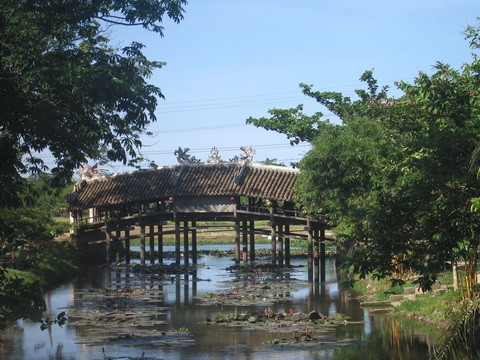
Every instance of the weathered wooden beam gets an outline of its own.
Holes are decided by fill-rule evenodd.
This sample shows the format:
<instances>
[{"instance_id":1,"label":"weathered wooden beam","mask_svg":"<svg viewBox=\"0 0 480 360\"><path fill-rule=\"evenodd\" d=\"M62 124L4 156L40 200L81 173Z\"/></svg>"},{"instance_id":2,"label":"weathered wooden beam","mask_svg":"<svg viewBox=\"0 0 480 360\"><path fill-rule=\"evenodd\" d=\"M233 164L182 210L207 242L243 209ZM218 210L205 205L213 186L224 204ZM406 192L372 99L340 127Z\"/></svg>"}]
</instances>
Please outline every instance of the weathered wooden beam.
<instances>
[{"instance_id":1,"label":"weathered wooden beam","mask_svg":"<svg viewBox=\"0 0 480 360\"><path fill-rule=\"evenodd\" d=\"M145 263L145 227L142 223L140 226L140 261L143 266Z\"/></svg>"},{"instance_id":2,"label":"weathered wooden beam","mask_svg":"<svg viewBox=\"0 0 480 360\"><path fill-rule=\"evenodd\" d=\"M325 239L326 241L325 234L325 229L323 226L320 230L320 260L321 282L325 282L326 280L326 250Z\"/></svg>"},{"instance_id":3,"label":"weathered wooden beam","mask_svg":"<svg viewBox=\"0 0 480 360\"><path fill-rule=\"evenodd\" d=\"M158 238L158 262L159 264L163 264L163 227L162 225L158 225L158 230L157 234Z\"/></svg>"},{"instance_id":4,"label":"weathered wooden beam","mask_svg":"<svg viewBox=\"0 0 480 360\"><path fill-rule=\"evenodd\" d=\"M115 250L115 260L117 265L120 264L121 260L121 255L120 251L121 249L121 245L120 241L121 231L117 229L115 237L116 237Z\"/></svg>"},{"instance_id":5,"label":"weathered wooden beam","mask_svg":"<svg viewBox=\"0 0 480 360\"><path fill-rule=\"evenodd\" d=\"M128 227L125 231L125 247L126 251L125 260L127 264L130 263L130 230Z\"/></svg>"},{"instance_id":6,"label":"weathered wooden beam","mask_svg":"<svg viewBox=\"0 0 480 360\"><path fill-rule=\"evenodd\" d=\"M235 221L235 261L237 264L240 263L240 225L238 221Z\"/></svg>"},{"instance_id":7,"label":"weathered wooden beam","mask_svg":"<svg viewBox=\"0 0 480 360\"><path fill-rule=\"evenodd\" d=\"M180 265L180 224L179 220L176 219L175 222L175 261L177 265Z\"/></svg>"},{"instance_id":8,"label":"weathered wooden beam","mask_svg":"<svg viewBox=\"0 0 480 360\"><path fill-rule=\"evenodd\" d=\"M149 228L149 259L151 264L154 264L155 260L155 236L154 225L150 225Z\"/></svg>"},{"instance_id":9,"label":"weathered wooden beam","mask_svg":"<svg viewBox=\"0 0 480 360\"><path fill-rule=\"evenodd\" d=\"M184 257L184 264L187 265L189 264L189 247L188 220L187 222L185 219L183 228L184 248L184 253L183 251Z\"/></svg>"},{"instance_id":10,"label":"weathered wooden beam","mask_svg":"<svg viewBox=\"0 0 480 360\"><path fill-rule=\"evenodd\" d=\"M105 242L106 260L107 264L110 264L111 262L111 247L110 249L111 242L111 238L110 231L106 225L105 227Z\"/></svg>"},{"instance_id":11,"label":"weathered wooden beam","mask_svg":"<svg viewBox=\"0 0 480 360\"><path fill-rule=\"evenodd\" d=\"M286 224L284 229L285 233L284 241L285 251L285 263L288 267L290 264L291 255L290 250L290 226L287 224Z\"/></svg>"},{"instance_id":12,"label":"weathered wooden beam","mask_svg":"<svg viewBox=\"0 0 480 360\"><path fill-rule=\"evenodd\" d=\"M316 283L318 283L320 278L319 257L319 236L318 229L313 230L313 252L314 272L314 278Z\"/></svg>"},{"instance_id":13,"label":"weathered wooden beam","mask_svg":"<svg viewBox=\"0 0 480 360\"><path fill-rule=\"evenodd\" d=\"M254 220L250 220L249 225L249 233L250 239L249 237L250 251L250 261L253 262L255 261L255 237Z\"/></svg>"},{"instance_id":14,"label":"weathered wooden beam","mask_svg":"<svg viewBox=\"0 0 480 360\"><path fill-rule=\"evenodd\" d=\"M198 259L197 242L197 233L196 222L197 221L193 220L191 222L191 227L190 227L192 234L191 233L192 239L192 260L193 264L197 264Z\"/></svg>"},{"instance_id":15,"label":"weathered wooden beam","mask_svg":"<svg viewBox=\"0 0 480 360\"><path fill-rule=\"evenodd\" d=\"M313 283L313 239L312 232L308 230L308 234L307 241L308 241L307 246L307 264L308 278L308 282ZM310 229L309 222L309 220L307 220L308 224L308 229Z\"/></svg>"},{"instance_id":16,"label":"weathered wooden beam","mask_svg":"<svg viewBox=\"0 0 480 360\"><path fill-rule=\"evenodd\" d=\"M245 264L248 260L248 233L247 222L248 221L244 220L242 222L242 259Z\"/></svg>"},{"instance_id":17,"label":"weathered wooden beam","mask_svg":"<svg viewBox=\"0 0 480 360\"><path fill-rule=\"evenodd\" d=\"M278 234L277 247L278 261L278 265L279 265L283 266L284 262L284 250L283 231L283 225L279 224L278 227Z\"/></svg>"},{"instance_id":18,"label":"weathered wooden beam","mask_svg":"<svg viewBox=\"0 0 480 360\"><path fill-rule=\"evenodd\" d=\"M276 242L277 244L277 239L276 226L274 225L272 226L271 227L271 235L270 233L271 239L271 261L272 265L276 265L277 257L277 247Z\"/></svg>"}]
</instances>

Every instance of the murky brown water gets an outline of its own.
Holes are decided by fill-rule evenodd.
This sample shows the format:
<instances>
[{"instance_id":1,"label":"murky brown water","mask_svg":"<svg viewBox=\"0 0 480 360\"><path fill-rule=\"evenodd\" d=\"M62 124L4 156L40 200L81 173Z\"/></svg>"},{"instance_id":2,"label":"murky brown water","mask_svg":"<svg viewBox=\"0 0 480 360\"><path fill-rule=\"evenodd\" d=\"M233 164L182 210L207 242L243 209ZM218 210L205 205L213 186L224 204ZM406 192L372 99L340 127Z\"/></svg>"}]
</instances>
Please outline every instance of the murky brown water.
<instances>
[{"instance_id":1,"label":"murky brown water","mask_svg":"<svg viewBox=\"0 0 480 360\"><path fill-rule=\"evenodd\" d=\"M282 274L280 281L301 282L301 287L275 294L275 299L267 297L264 302L253 306L238 306L203 303L204 295L228 290L234 274L224 269L234 264L232 259L204 256L199 259L198 271L189 275L171 275L163 278L150 274L135 274L123 267L107 266L93 268L82 278L60 287L46 295L47 310L43 319L56 319L57 315L64 311L68 319L64 325L52 324L41 329L41 324L27 320L21 321L1 334L0 359L126 359L130 358L159 359L405 359L427 359L435 339L414 325L388 317L370 314L368 310L361 308L357 302L349 299L348 294L337 282L333 260L327 261L326 282L319 286L307 284L306 260L294 260L288 272ZM338 313L346 314L355 322L337 326L322 336L322 341L307 346L265 345L273 340L292 337L282 329L277 331L239 326L212 325L205 321L222 314L243 313L251 311L263 311L269 307L278 312L289 309L305 313L313 310L328 316ZM129 301L136 295L135 303L117 298L113 305L106 302L102 294L106 288L109 295L120 293L126 289L139 289L136 293L128 296ZM101 323L95 322L97 317L103 319Z\"/></svg>"}]
</instances>

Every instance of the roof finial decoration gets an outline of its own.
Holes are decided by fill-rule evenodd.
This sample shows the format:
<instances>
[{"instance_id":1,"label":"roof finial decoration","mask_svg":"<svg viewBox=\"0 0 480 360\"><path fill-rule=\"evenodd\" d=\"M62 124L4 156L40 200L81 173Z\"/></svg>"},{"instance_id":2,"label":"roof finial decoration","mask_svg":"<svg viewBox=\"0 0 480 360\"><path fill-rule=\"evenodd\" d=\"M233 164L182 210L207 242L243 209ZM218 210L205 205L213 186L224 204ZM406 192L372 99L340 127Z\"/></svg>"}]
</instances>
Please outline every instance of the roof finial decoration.
<instances>
[{"instance_id":1,"label":"roof finial decoration","mask_svg":"<svg viewBox=\"0 0 480 360\"><path fill-rule=\"evenodd\" d=\"M219 152L218 148L214 147L213 147L210 152L209 158L207 159L206 163L209 164L218 164L222 162L221 157L219 154Z\"/></svg>"},{"instance_id":2,"label":"roof finial decoration","mask_svg":"<svg viewBox=\"0 0 480 360\"><path fill-rule=\"evenodd\" d=\"M186 153L191 150L188 148L183 149L180 147L177 148L179 149L175 151L174 154L177 158L177 160L180 164L193 163L198 163L202 160L196 158L196 157Z\"/></svg>"}]
</instances>

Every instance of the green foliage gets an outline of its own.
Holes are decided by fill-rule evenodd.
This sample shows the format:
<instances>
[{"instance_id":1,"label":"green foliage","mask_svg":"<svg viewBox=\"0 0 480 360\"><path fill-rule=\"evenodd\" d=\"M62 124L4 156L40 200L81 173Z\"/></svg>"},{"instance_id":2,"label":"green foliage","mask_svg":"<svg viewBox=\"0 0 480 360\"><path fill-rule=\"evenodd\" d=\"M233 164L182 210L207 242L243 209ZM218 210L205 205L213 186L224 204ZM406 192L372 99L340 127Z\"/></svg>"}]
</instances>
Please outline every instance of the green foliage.
<instances>
[{"instance_id":1,"label":"green foliage","mask_svg":"<svg viewBox=\"0 0 480 360\"><path fill-rule=\"evenodd\" d=\"M449 312L450 316L449 325L444 335L444 341L435 354L435 359L446 359L455 358L457 353L466 354L461 358L468 359L478 359L480 355L480 346L478 345L480 336L480 301L477 299L464 304Z\"/></svg>"},{"instance_id":2,"label":"green foliage","mask_svg":"<svg viewBox=\"0 0 480 360\"><path fill-rule=\"evenodd\" d=\"M260 162L261 164L266 165L270 165L281 166L285 167L285 164L282 162L279 163L277 159L278 158L271 158L273 159L267 158L265 160Z\"/></svg>"},{"instance_id":3,"label":"green foliage","mask_svg":"<svg viewBox=\"0 0 480 360\"><path fill-rule=\"evenodd\" d=\"M313 147L299 165L302 171L296 184L296 201L304 205L310 213L327 214L339 241L339 255L345 266L352 269L362 278L370 274L378 278L389 278L401 284L406 274L417 273L416 283L424 289L429 289L448 262L466 261L469 279L473 276L477 261L480 230L480 213L475 212L480 192L476 162L472 162L472 155L480 152L478 142L480 134L480 62L474 53L472 62L456 70L442 63L435 64L432 75L421 73L411 84L403 82L396 84L404 94L397 99L389 97L386 88L379 88L371 70L365 72L360 79L367 84L367 89L356 91L358 98L354 100L339 93L314 91L313 86L301 84L304 94L311 97L342 121L339 125L322 120L319 112L311 116L303 115L301 106L293 109L271 111L271 118L248 119L247 122L286 134L293 142L310 141ZM478 28L470 27L466 33L474 49L478 48Z\"/></svg>"},{"instance_id":4,"label":"green foliage","mask_svg":"<svg viewBox=\"0 0 480 360\"><path fill-rule=\"evenodd\" d=\"M160 62L148 60L142 52L144 46L136 41L121 47L112 44L108 36L115 26L142 27L147 30L163 35L162 21L167 17L176 22L182 21L184 0L156 1L75 1L45 1L7 0L0 3L0 149L3 157L0 180L2 195L11 203L15 203L15 195L22 181L20 174L29 172L34 173L47 170L44 162L35 153L47 150L55 157L56 167L50 171L63 181L70 179L72 172L89 158L98 158L102 150L109 160L127 163L129 158L135 158L141 143L139 136L151 122L156 120L154 112L159 98L163 97L159 88L146 82L155 70L164 65Z\"/></svg>"},{"instance_id":5,"label":"green foliage","mask_svg":"<svg viewBox=\"0 0 480 360\"><path fill-rule=\"evenodd\" d=\"M69 230L69 221L64 219L60 222L53 216L65 215L65 202L64 195L70 187L59 190L52 190L49 186L51 176L39 175L24 180L24 190L17 195L22 205L0 207L0 304L2 304L0 311L0 318L7 317L10 313L28 311L18 306L24 305L28 308L32 306L37 308L41 307L43 290L47 284L55 284L74 274L79 270L75 260L78 255L76 249L68 244L54 243L53 238Z\"/></svg>"},{"instance_id":6,"label":"green foliage","mask_svg":"<svg viewBox=\"0 0 480 360\"><path fill-rule=\"evenodd\" d=\"M0 270L2 281L0 281L0 324L6 324L6 322L17 318L30 316L31 310L42 310L44 306L43 298L44 290L71 278L79 272L80 266L78 255L78 251L72 244L49 241L35 243L31 242L13 252L11 258L3 258L3 266Z\"/></svg>"},{"instance_id":7,"label":"green foliage","mask_svg":"<svg viewBox=\"0 0 480 360\"><path fill-rule=\"evenodd\" d=\"M62 189L51 189L50 184L51 176L42 174L25 180L25 190L21 194L17 194L23 205L14 207L0 207L0 217L1 221L0 228L0 254L4 254L7 252L15 251L17 247L32 243L50 240L59 235L68 231L70 226L66 221L59 222L55 217L58 216L66 216L66 204L64 196L72 186L67 186Z\"/></svg>"}]
</instances>

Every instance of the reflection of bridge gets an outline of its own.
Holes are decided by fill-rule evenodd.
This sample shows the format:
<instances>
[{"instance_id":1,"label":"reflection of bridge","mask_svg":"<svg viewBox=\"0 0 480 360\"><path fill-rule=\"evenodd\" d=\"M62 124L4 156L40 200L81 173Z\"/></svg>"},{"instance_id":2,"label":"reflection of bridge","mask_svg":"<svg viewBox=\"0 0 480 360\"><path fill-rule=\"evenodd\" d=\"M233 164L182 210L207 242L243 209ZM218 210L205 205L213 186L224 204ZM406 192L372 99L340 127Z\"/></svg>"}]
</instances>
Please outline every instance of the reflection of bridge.
<instances>
[{"instance_id":1,"label":"reflection of bridge","mask_svg":"<svg viewBox=\"0 0 480 360\"><path fill-rule=\"evenodd\" d=\"M125 261L130 262L130 239L139 238L141 246L140 261L144 264L147 256L151 263L155 263L155 243L159 244L157 250L158 262L163 264L163 235L172 234L175 239L175 262L188 264L191 258L194 265L197 260L197 231L217 229L220 221L222 228L231 228L235 233L235 259L237 263L255 260L255 234L268 235L271 239L271 263L281 265L290 263L290 239L295 238L305 239L308 243L309 280L324 281L326 220L320 216L309 218L294 205L293 198L293 187L298 175L298 170L282 167L251 164L226 163L222 164L187 164L82 181L77 184L74 191L68 197L72 221L77 224L74 236L78 244L86 249L94 249L93 244L103 244L102 252L108 262L121 260L122 251L125 250ZM205 222L206 226L199 226L197 222ZM149 246L147 254L147 241Z\"/></svg>"}]
</instances>

